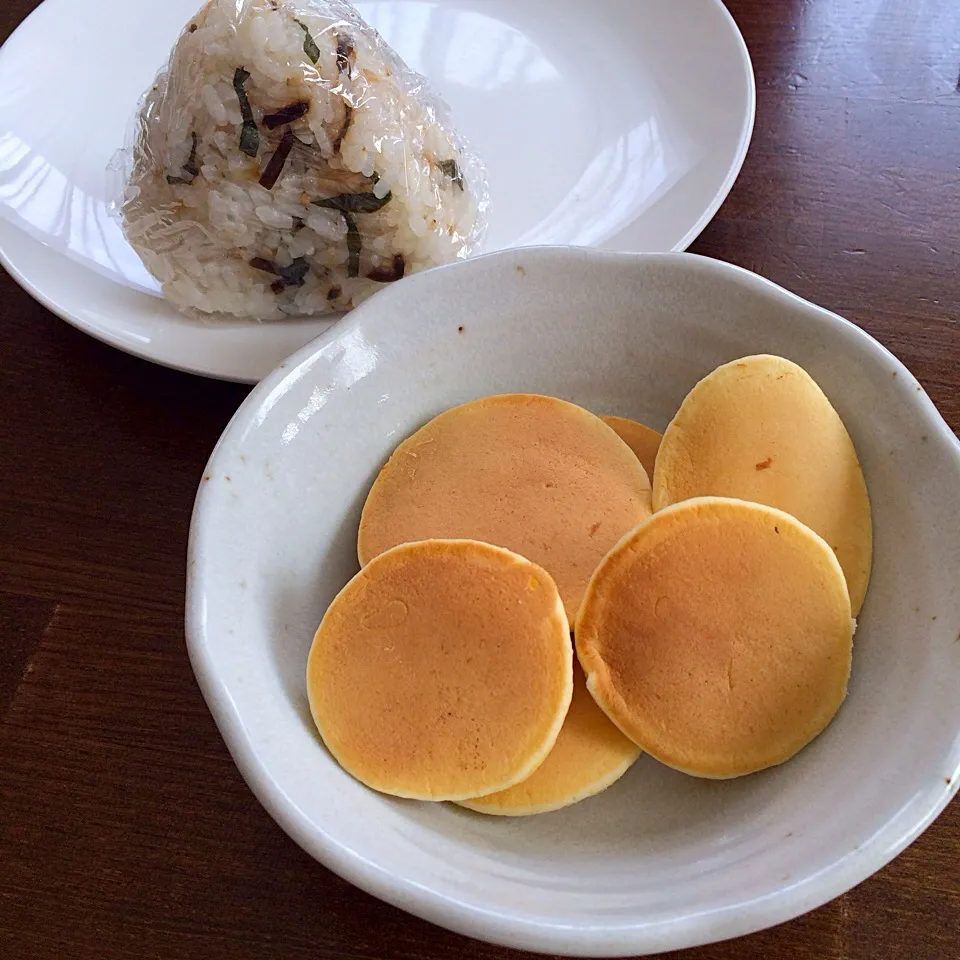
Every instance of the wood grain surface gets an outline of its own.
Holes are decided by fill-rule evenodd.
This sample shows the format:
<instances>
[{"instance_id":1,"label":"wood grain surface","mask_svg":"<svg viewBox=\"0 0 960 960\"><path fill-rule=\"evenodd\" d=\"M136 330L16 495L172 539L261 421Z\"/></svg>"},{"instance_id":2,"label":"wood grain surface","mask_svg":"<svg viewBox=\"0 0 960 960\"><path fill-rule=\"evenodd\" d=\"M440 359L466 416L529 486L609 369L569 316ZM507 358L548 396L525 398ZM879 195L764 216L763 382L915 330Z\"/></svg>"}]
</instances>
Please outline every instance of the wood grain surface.
<instances>
[{"instance_id":1,"label":"wood grain surface","mask_svg":"<svg viewBox=\"0 0 960 960\"><path fill-rule=\"evenodd\" d=\"M504 960L521 955L447 934L354 890L299 851L261 809L238 775L200 696L186 657L182 628L186 536L194 493L208 453L247 390L160 369L99 344L54 318L0 273L0 853L0 956L6 960L153 960L283 958L287 960L428 960L459 957ZM760 93L755 141L734 193L693 249L741 264L856 321L897 354L916 374L955 431L960 425L960 4L955 0L730 0L754 59ZM676 960L943 960L960 957L960 807L954 803L917 843L870 881L809 916L749 938L671 955ZM6 0L0 7L0 40L37 4L35 0Z\"/></svg>"}]
</instances>

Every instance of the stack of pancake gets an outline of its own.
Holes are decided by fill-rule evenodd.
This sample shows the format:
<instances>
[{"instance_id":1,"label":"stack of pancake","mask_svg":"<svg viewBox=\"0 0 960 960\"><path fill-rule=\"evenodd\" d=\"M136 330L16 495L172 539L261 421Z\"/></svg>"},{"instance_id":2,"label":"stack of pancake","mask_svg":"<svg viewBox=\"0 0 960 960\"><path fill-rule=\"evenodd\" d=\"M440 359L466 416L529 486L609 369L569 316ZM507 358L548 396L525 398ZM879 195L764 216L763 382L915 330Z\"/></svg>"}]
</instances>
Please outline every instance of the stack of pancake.
<instances>
[{"instance_id":1,"label":"stack of pancake","mask_svg":"<svg viewBox=\"0 0 960 960\"><path fill-rule=\"evenodd\" d=\"M557 398L517 394L480 399L441 414L400 445L375 481L364 508L357 543L362 570L332 603L316 634L306 673L311 710L324 742L346 771L376 790L406 798L454 802L483 813L514 816L552 811L589 797L618 781L642 752L694 776L728 779L787 761L829 725L847 693L855 617L866 591L872 552L870 505L855 449L839 417L814 381L798 366L780 358L758 355L720 367L693 388L664 435L621 417L602 418Z\"/></svg>"}]
</instances>

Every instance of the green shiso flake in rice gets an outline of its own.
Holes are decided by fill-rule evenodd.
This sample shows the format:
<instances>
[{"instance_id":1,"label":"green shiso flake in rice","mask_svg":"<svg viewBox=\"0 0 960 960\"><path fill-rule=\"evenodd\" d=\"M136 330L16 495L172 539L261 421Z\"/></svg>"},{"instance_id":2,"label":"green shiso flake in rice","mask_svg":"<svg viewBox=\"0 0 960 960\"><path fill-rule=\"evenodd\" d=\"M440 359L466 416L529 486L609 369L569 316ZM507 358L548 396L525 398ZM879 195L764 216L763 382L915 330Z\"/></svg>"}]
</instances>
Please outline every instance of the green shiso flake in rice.
<instances>
[{"instance_id":1,"label":"green shiso flake in rice","mask_svg":"<svg viewBox=\"0 0 960 960\"><path fill-rule=\"evenodd\" d=\"M483 166L450 126L447 110L345 0L211 0L191 21L140 108L135 138L126 158L127 182L120 208L126 235L173 304L190 314L267 320L322 314L351 308L381 287L416 271L471 255L481 239L487 196Z\"/></svg>"}]
</instances>

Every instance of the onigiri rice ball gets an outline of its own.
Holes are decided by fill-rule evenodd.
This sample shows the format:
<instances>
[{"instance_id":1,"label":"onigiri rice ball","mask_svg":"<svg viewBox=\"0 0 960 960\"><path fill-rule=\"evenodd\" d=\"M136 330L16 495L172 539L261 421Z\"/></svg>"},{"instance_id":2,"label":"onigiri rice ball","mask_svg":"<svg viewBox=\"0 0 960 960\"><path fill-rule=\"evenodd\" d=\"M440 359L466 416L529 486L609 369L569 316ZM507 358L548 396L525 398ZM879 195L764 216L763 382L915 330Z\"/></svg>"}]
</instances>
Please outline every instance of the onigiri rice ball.
<instances>
[{"instance_id":1,"label":"onigiri rice ball","mask_svg":"<svg viewBox=\"0 0 960 960\"><path fill-rule=\"evenodd\" d=\"M186 312L268 320L344 311L404 275L471 255L482 236L487 197L483 165L452 129L446 108L348 3L338 0L211 0L186 26L165 69L145 97L140 109L120 212L127 237L170 301Z\"/></svg>"}]
</instances>

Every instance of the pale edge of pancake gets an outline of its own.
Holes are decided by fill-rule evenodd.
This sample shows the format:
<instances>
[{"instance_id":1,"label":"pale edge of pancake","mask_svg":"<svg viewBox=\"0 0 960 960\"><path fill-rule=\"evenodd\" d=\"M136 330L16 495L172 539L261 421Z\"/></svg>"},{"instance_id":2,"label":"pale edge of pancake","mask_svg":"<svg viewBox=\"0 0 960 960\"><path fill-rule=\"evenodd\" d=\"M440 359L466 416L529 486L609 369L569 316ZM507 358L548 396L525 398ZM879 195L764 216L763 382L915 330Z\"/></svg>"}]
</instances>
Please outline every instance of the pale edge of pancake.
<instances>
[{"instance_id":1,"label":"pale edge of pancake","mask_svg":"<svg viewBox=\"0 0 960 960\"><path fill-rule=\"evenodd\" d=\"M551 803L535 806L492 807L477 803L478 798L458 802L459 806L488 816L517 817L529 816L552 812L568 807L602 793L626 774L643 753L638 746L634 755L625 758L622 763L597 780L583 787L575 793Z\"/></svg>"},{"instance_id":2,"label":"pale edge of pancake","mask_svg":"<svg viewBox=\"0 0 960 960\"><path fill-rule=\"evenodd\" d=\"M656 455L663 438L662 434L643 423L629 418L613 415L601 415L600 419L614 430L631 449L640 461L646 473L651 484L651 499L652 497L652 486ZM644 442L656 443L653 461L649 463L645 461L645 456L634 447L632 434L637 433L644 438ZM648 454L652 451L644 451L644 454Z\"/></svg>"}]
</instances>

